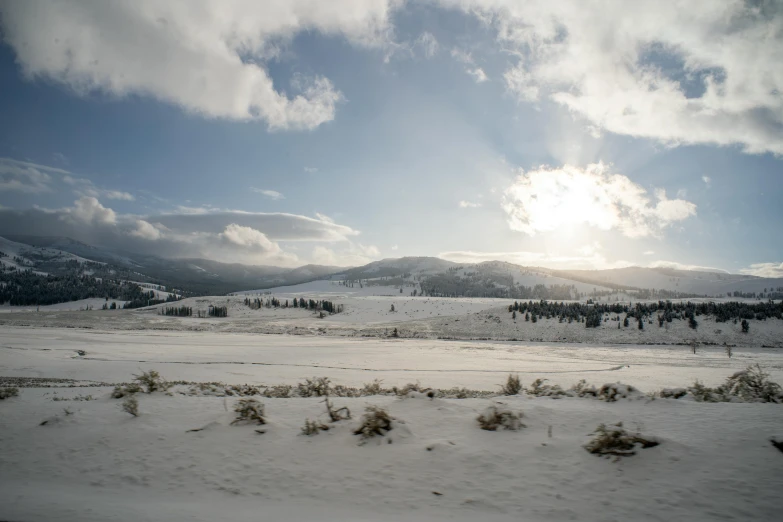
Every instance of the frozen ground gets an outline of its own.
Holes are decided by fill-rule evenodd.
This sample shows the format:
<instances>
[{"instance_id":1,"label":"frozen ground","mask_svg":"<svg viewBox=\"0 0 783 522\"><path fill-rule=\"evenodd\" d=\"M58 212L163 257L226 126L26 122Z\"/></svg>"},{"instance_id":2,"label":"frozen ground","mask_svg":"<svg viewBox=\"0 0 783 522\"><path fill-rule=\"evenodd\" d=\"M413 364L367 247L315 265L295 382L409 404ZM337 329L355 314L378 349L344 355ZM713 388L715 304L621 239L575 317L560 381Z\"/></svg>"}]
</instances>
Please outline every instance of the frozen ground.
<instances>
[{"instance_id":1,"label":"frozen ground","mask_svg":"<svg viewBox=\"0 0 783 522\"><path fill-rule=\"evenodd\" d=\"M254 310L244 304L245 296L198 297L136 310L99 310L104 301L97 300L92 312L80 312L72 308L86 306L77 302L47 308L20 310L15 307L0 307L0 310L17 311L22 313L0 314L0 327L23 326L62 327L108 330L197 331L206 332L309 335L366 338L389 338L396 327L399 337L427 339L497 340L556 343L563 342L601 344L656 344L687 345L693 342L710 345L783 348L783 320L750 320L750 333L742 333L740 324L715 322L713 317L698 316L699 328L692 330L683 319L659 327L656 321L644 324L644 330L639 331L635 323L619 328L613 313L597 328L585 328L583 323L559 322L557 318L528 321L520 313L515 320L507 310L510 300L482 298L439 298L398 295L364 295L372 289L353 289L323 281L292 287L302 292L284 291L267 295L248 295L249 299L277 297L282 302L295 298L327 299L344 307L344 312L320 318L315 312L297 308L263 308ZM194 317L173 317L160 315L162 308L186 305L194 310ZM197 318L197 311L207 312L210 305L228 306L228 318Z\"/></svg>"},{"instance_id":2,"label":"frozen ground","mask_svg":"<svg viewBox=\"0 0 783 522\"><path fill-rule=\"evenodd\" d=\"M768 442L772 436L783 440L783 406L772 404L710 404L681 400L625 400L615 403L572 398L429 399L421 395L403 399L386 396L334 399L336 406L348 406L355 416L312 438L299 434L305 418L327 420L321 398L265 399L267 426L231 426L234 398L154 394L139 394L139 418L121 412L121 400L109 398L111 387L22 388L18 397L0 401L0 521L151 521L280 520L375 521L412 520L563 521L780 520L783 456ZM622 381L648 391L689 384L697 378L712 386L737 370L757 361L770 370L774 380L783 381L783 350L738 347L730 360L720 348L702 348L694 356L687 347L635 346L614 347L565 344L366 339L180 331L132 331L5 327L0 330L0 376L66 378L82 381L123 382L142 371L156 369L169 380L264 384L296 383L314 375L330 377L335 384L358 385L379 378L388 386L418 381L428 386L495 390L508 372L519 372L525 386L538 376L567 386L583 378L595 384ZM593 456L582 448L598 424L620 422L662 443L618 462ZM383 406L399 421L387 436L361 446L353 431L368 404ZM518 432L488 432L479 429L475 417L497 399L523 414L526 427Z\"/></svg>"},{"instance_id":3,"label":"frozen ground","mask_svg":"<svg viewBox=\"0 0 783 522\"><path fill-rule=\"evenodd\" d=\"M609 346L557 343L476 342L402 339L351 339L324 337L203 332L98 331L73 329L4 327L0 336L0 376L55 377L108 382L125 382L131 374L155 367L170 380L221 381L228 383L294 384L307 377L326 375L339 384L358 386L377 378L390 387L418 381L428 386L445 387L455 386L494 390L509 372L519 373L525 385L539 377L567 387L581 379L598 384L619 381L633 384L645 391L689 385L697 379L709 385L716 385L735 372L757 362L768 368L776 380L783 382L783 349L736 348L730 360L722 347L700 347L694 355L687 346Z\"/></svg>"}]
</instances>

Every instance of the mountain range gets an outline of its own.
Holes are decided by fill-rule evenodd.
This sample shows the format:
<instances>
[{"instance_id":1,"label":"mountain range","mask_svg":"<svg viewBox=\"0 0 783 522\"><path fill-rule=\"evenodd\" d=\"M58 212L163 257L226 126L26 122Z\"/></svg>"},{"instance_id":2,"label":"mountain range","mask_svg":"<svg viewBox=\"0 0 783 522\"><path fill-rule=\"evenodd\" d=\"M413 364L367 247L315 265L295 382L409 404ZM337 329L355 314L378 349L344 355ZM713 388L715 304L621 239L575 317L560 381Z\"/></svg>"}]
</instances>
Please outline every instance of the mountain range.
<instances>
[{"instance_id":1,"label":"mountain range","mask_svg":"<svg viewBox=\"0 0 783 522\"><path fill-rule=\"evenodd\" d=\"M171 259L93 246L66 237L9 235L0 239L0 263L7 267L31 268L42 273L55 273L68 263L93 262L102 265L100 272L115 273L131 280L179 289L194 295L219 295L244 290L258 290L298 284L321 279L369 280L376 284L399 284L402 280L419 281L428 279L441 282L462 278L471 278L494 286L513 285L568 285L583 294L592 291L604 292L649 290L673 292L684 295L713 297L740 294L768 294L783 291L783 278L765 278L714 271L685 270L670 268L631 267L602 270L556 270L543 267L527 267L499 261L491 261L475 264L456 263L435 257L406 257L380 260L358 267L341 267L311 264L293 268L225 263L204 259Z\"/></svg>"}]
</instances>

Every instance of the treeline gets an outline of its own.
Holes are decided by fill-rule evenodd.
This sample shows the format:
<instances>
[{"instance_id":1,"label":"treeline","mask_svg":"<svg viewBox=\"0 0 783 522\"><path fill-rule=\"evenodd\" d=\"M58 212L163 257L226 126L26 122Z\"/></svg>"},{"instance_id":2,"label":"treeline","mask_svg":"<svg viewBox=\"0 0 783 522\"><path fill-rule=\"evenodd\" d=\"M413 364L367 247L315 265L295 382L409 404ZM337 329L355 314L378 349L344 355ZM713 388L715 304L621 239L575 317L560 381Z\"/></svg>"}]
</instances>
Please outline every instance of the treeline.
<instances>
[{"instance_id":1,"label":"treeline","mask_svg":"<svg viewBox=\"0 0 783 522\"><path fill-rule=\"evenodd\" d=\"M126 301L145 307L151 300L161 304L164 300L157 300L154 292L147 292L134 283L104 278L97 278L86 275L48 275L36 273L31 270L12 270L8 271L0 271L0 303L7 303L13 306L49 305L91 298L103 298L110 300Z\"/></svg>"},{"instance_id":2,"label":"treeline","mask_svg":"<svg viewBox=\"0 0 783 522\"><path fill-rule=\"evenodd\" d=\"M611 320L620 321L620 314L625 314L622 325L628 327L629 320L635 320L639 329L643 329L645 321L649 323L655 318L658 322L659 327L674 320L687 320L691 328L695 329L699 326L696 317L703 315L714 317L716 322L743 321L743 331L747 331L747 319L765 320L769 318L783 319L783 302L776 303L771 301L756 303L726 302L709 302L703 303L660 301L653 303L622 304L618 303L568 303L543 301L514 302L508 306L508 312L514 314L523 314L526 321L532 320L558 318L560 322L584 322L587 328L598 327L610 313L616 316Z\"/></svg>"},{"instance_id":3,"label":"treeline","mask_svg":"<svg viewBox=\"0 0 783 522\"><path fill-rule=\"evenodd\" d=\"M476 297L522 299L569 300L575 298L577 293L574 285L562 285L556 284L550 285L538 284L529 287L515 284L511 275L482 272L472 272L463 276L452 273L436 274L428 277L420 283L421 295L436 297Z\"/></svg>"},{"instance_id":4,"label":"treeline","mask_svg":"<svg viewBox=\"0 0 783 522\"><path fill-rule=\"evenodd\" d=\"M161 315L170 316L187 317L192 316L192 308L184 305L179 307L168 307L161 309Z\"/></svg>"},{"instance_id":5,"label":"treeline","mask_svg":"<svg viewBox=\"0 0 783 522\"><path fill-rule=\"evenodd\" d=\"M269 308L301 308L316 311L324 311L333 314L343 312L343 305L336 304L327 300L317 300L301 298L293 298L289 303L289 300L282 301L274 297L270 297L265 300L258 298L253 299L245 297L244 304L252 309Z\"/></svg>"}]
</instances>

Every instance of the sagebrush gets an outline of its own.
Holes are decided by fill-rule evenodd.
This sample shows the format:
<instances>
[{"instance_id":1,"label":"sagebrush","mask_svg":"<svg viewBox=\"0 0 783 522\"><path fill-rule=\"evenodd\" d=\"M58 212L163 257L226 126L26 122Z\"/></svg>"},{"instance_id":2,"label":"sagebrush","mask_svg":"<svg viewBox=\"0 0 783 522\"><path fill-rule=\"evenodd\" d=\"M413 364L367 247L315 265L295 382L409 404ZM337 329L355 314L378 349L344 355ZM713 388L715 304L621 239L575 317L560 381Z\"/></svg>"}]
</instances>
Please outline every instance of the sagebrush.
<instances>
[{"instance_id":1,"label":"sagebrush","mask_svg":"<svg viewBox=\"0 0 783 522\"><path fill-rule=\"evenodd\" d=\"M480 414L476 419L481 429L489 431L495 431L502 429L516 431L525 426L521 421L523 414L514 412L509 409L503 404L495 404L487 408L484 413Z\"/></svg>"},{"instance_id":2,"label":"sagebrush","mask_svg":"<svg viewBox=\"0 0 783 522\"><path fill-rule=\"evenodd\" d=\"M608 426L601 424L598 426L593 434L594 438L584 446L586 450L593 454L604 456L611 456L622 457L631 456L636 454L636 450L640 448L644 449L657 446L659 442L642 437L639 433L633 434L626 432L621 421L616 424Z\"/></svg>"},{"instance_id":3,"label":"sagebrush","mask_svg":"<svg viewBox=\"0 0 783 522\"><path fill-rule=\"evenodd\" d=\"M255 423L261 425L266 424L264 404L253 398L243 398L236 403L234 410L237 415L231 425L244 422L251 423Z\"/></svg>"}]
</instances>

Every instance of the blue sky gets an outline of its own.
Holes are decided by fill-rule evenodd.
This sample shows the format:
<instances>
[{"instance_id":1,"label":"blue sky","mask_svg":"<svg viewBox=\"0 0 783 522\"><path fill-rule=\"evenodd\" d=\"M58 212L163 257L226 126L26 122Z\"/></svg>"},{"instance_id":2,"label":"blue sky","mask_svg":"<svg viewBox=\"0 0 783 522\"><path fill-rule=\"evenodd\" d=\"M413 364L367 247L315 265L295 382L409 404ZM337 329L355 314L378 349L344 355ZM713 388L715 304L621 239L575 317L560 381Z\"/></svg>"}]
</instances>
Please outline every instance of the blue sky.
<instances>
[{"instance_id":1,"label":"blue sky","mask_svg":"<svg viewBox=\"0 0 783 522\"><path fill-rule=\"evenodd\" d=\"M269 2L32 2L0 3L4 43L0 55L0 233L67 235L86 242L168 256L205 257L222 261L293 266L308 263L354 265L385 257L433 255L464 262L494 259L560 268L608 268L617 266L669 264L710 267L783 277L782 209L783 178L783 15L728 1L721 5L692 3L670 10L656 2L613 3L469 1Z\"/></svg>"}]
</instances>

